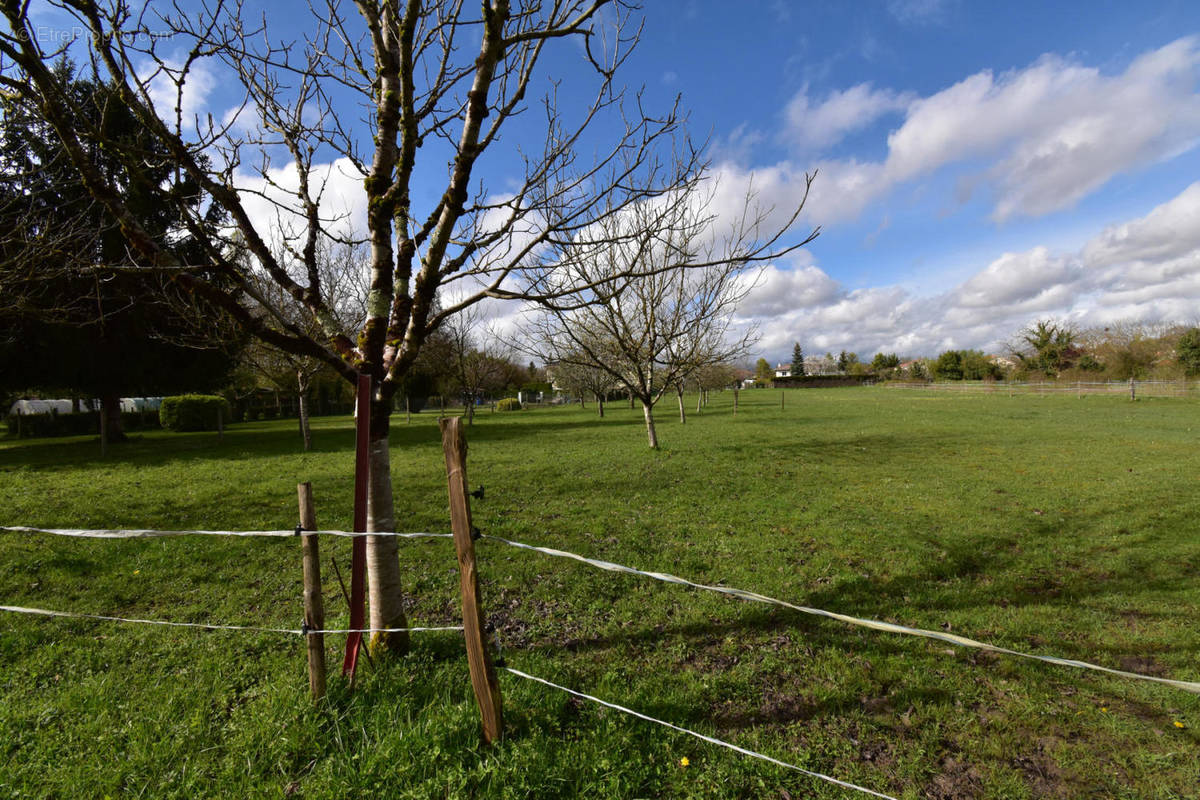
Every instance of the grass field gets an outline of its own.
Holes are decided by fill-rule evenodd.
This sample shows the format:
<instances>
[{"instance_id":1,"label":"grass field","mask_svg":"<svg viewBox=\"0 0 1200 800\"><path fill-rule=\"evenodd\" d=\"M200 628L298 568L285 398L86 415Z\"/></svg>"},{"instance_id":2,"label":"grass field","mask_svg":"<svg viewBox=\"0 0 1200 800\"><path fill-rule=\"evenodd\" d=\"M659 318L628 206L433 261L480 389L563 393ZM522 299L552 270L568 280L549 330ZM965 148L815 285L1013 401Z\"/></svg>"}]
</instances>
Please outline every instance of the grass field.
<instances>
[{"instance_id":1,"label":"grass field","mask_svg":"<svg viewBox=\"0 0 1200 800\"><path fill-rule=\"evenodd\" d=\"M473 515L484 532L852 614L956 633L1016 649L1186 680L1200 680L1200 485L1200 407L1192 400L938 395L869 389L791 390L781 410L778 391L743 391L736 418L727 392L681 426L667 402L659 408L660 452L647 450L639 410L559 408L480 416L470 430L469 483L487 488ZM315 709L308 699L301 638L0 615L0 795L7 797L695 797L838 798L858 795L501 673L508 739L491 751L482 747L460 639L455 633L415 634L411 656L365 668L354 694L333 677L329 702ZM510 666L805 767L903 798L1195 798L1200 791L1200 698L1178 690L856 628L787 611L598 570L485 541L479 544L483 598ZM291 528L296 522L295 484L312 480L321 527L346 528L351 519L353 423L343 418L317 420L314 451L302 454L293 421L246 423L216 435L147 433L99 458L95 440L0 441L0 524L50 527ZM167 539L100 542L0 533L0 603L170 620L299 627L301 550L296 540ZM434 413L392 426L398 528L447 531L445 475ZM414 624L455 624L458 570L448 541L401 544ZM348 542L325 539L327 623L348 621L327 556L348 562Z\"/></svg>"}]
</instances>

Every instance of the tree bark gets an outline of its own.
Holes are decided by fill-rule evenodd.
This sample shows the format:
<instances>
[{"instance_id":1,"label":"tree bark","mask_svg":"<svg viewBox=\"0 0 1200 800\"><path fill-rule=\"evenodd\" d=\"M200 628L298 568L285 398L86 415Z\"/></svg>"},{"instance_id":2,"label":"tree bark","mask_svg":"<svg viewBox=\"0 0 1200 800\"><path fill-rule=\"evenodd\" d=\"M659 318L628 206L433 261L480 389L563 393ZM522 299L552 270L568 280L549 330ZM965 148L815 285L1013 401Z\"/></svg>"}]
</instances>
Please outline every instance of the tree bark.
<instances>
[{"instance_id":1,"label":"tree bark","mask_svg":"<svg viewBox=\"0 0 1200 800\"><path fill-rule=\"evenodd\" d=\"M311 450L311 431L309 417L309 380L302 370L297 370L297 379L298 413L300 432L303 442L303 448L306 452Z\"/></svg>"},{"instance_id":2,"label":"tree bark","mask_svg":"<svg viewBox=\"0 0 1200 800\"><path fill-rule=\"evenodd\" d=\"M127 438L124 433L121 416L120 398L117 392L110 391L102 394L101 399L101 414L105 417L104 438L104 444L112 442L125 442Z\"/></svg>"},{"instance_id":3,"label":"tree bark","mask_svg":"<svg viewBox=\"0 0 1200 800\"><path fill-rule=\"evenodd\" d=\"M395 537L387 536L379 537L367 535L367 558L369 627L373 629L401 628L408 626L404 610L397 542ZM394 511L390 473L389 439L386 433L381 436L376 434L375 414L382 414L384 419L382 426L386 432L388 417L381 403L372 403L372 434L369 448L370 464L370 478L368 498L368 531L395 531ZM399 653L408 652L409 635L405 633L374 633L369 643L370 652L385 651Z\"/></svg>"},{"instance_id":4,"label":"tree bark","mask_svg":"<svg viewBox=\"0 0 1200 800\"><path fill-rule=\"evenodd\" d=\"M684 394L682 384L677 386L677 397L681 424L686 424L686 415L684 403Z\"/></svg>"},{"instance_id":5,"label":"tree bark","mask_svg":"<svg viewBox=\"0 0 1200 800\"><path fill-rule=\"evenodd\" d=\"M643 399L642 403L648 438L650 448L654 449L658 449L658 442L652 412L652 405Z\"/></svg>"},{"instance_id":6,"label":"tree bark","mask_svg":"<svg viewBox=\"0 0 1200 800\"><path fill-rule=\"evenodd\" d=\"M598 416L603 419L604 416L604 399L602 393L597 393L596 396L598 411Z\"/></svg>"}]
</instances>

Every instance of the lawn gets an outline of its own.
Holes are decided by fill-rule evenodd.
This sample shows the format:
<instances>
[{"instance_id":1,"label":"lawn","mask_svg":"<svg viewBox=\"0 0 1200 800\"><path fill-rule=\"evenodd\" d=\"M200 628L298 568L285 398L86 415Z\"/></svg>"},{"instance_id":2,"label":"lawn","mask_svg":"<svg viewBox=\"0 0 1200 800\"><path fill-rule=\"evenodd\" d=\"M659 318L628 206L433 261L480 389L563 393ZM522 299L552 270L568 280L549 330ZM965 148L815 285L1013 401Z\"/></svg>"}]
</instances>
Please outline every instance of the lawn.
<instances>
[{"instance_id":1,"label":"lawn","mask_svg":"<svg viewBox=\"0 0 1200 800\"><path fill-rule=\"evenodd\" d=\"M872 388L808 390L742 392L736 418L731 393L715 393L704 411L680 425L673 403L659 406L660 452L647 449L639 412L617 403L599 420L593 406L481 414L469 430L469 483L487 487L472 513L485 533L762 593L800 604L968 636L1014 649L1184 680L1200 680L1200 548L1197 476L1200 409L1194 400L1056 396L956 396ZM301 638L0 614L0 795L18 797L701 797L834 798L862 796L502 673L507 740L493 749L483 747L459 634L415 633L409 657L365 665L354 693L332 676L329 701L315 708L308 698ZM1176 689L874 631L518 550L484 539L479 544L482 597L509 666L803 767L903 798L1192 798L1200 784L1200 697ZM51 527L277 529L296 525L295 483L312 481L320 526L346 529L351 519L353 430L348 418L317 419L312 453L301 453L294 421L244 423L216 434L142 433L101 459L95 439L0 441L0 524ZM0 534L0 603L158 619L296 628L301 618L301 549L294 539L189 538L104 541L5 533ZM392 464L399 529L448 531L444 465L434 412L394 418ZM414 624L455 625L458 577L450 542L422 540L400 544ZM340 628L348 618L327 558L348 564L348 540L324 539L327 623Z\"/></svg>"}]
</instances>

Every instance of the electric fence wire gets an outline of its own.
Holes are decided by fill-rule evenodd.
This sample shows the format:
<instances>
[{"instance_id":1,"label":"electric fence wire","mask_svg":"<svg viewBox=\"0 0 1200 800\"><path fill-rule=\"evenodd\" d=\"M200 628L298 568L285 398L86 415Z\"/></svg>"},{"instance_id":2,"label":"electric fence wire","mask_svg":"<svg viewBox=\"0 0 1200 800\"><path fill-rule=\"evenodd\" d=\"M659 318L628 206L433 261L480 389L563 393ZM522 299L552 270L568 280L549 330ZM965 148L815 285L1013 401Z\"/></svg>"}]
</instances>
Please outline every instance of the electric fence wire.
<instances>
[{"instance_id":1,"label":"electric fence wire","mask_svg":"<svg viewBox=\"0 0 1200 800\"><path fill-rule=\"evenodd\" d=\"M0 611L63 618L75 618L117 622L145 624L213 630L254 632L299 635L324 634L330 635L360 633L426 632L443 631L463 631L463 626L359 629L340 629L280 628L204 623L177 622L173 621L122 617L17 606L0 605Z\"/></svg>"},{"instance_id":2,"label":"electric fence wire","mask_svg":"<svg viewBox=\"0 0 1200 800\"><path fill-rule=\"evenodd\" d=\"M1125 678L1154 682L1200 695L1200 682L1176 680L1115 669L1077 660L1027 653L948 633L916 628L875 620L859 618L835 612L798 605L757 593L729 587L701 584L668 574L641 570L552 548L542 547L509 540L492 535L485 535L481 538L555 557L571 559L604 570L646 577L664 582L722 594L753 602L775 605L809 615L817 616L880 631L921 637L941 641L949 644L1039 661L1056 665L1095 671Z\"/></svg>"},{"instance_id":3,"label":"electric fence wire","mask_svg":"<svg viewBox=\"0 0 1200 800\"><path fill-rule=\"evenodd\" d=\"M897 800L897 798L817 772L812 771L704 734L681 727L672 723L649 716L620 705L556 684L548 680L528 674L510 667L501 667L506 671L524 679L543 684L575 696L691 736L706 742L730 749L741 754L768 762L835 785L886 800Z\"/></svg>"},{"instance_id":4,"label":"electric fence wire","mask_svg":"<svg viewBox=\"0 0 1200 800\"><path fill-rule=\"evenodd\" d=\"M798 605L757 593L730 587L701 584L665 573L645 571L561 550L522 543L485 534L482 538L556 557L571 559L600 569L645 577L668 583L719 593L745 600L773 605L808 614L885 632L928 638L954 645L1069 667L1094 671L1124 678L1154 682L1200 695L1200 682L1176 680L1116 669L1072 659L1027 653L944 632L916 628L875 620L865 619L830 611ZM77 529L40 528L24 526L0 526L0 532L27 532L86 538L116 539L198 535L248 537L290 537L297 536L298 530L256 531L163 530ZM424 532L380 532L367 534L332 530L302 531L308 534L350 537L366 535L415 539L420 538L452 538L452 534Z\"/></svg>"},{"instance_id":5,"label":"electric fence wire","mask_svg":"<svg viewBox=\"0 0 1200 800\"><path fill-rule=\"evenodd\" d=\"M413 532L351 532L336 530L272 530L252 531L194 530L113 529L42 528L23 526L0 526L0 532L29 533L39 533L78 538L121 539L154 538L186 536L211 536L289 538L302 534L347 537L369 536L417 539L422 538L453 538L451 533Z\"/></svg>"}]
</instances>

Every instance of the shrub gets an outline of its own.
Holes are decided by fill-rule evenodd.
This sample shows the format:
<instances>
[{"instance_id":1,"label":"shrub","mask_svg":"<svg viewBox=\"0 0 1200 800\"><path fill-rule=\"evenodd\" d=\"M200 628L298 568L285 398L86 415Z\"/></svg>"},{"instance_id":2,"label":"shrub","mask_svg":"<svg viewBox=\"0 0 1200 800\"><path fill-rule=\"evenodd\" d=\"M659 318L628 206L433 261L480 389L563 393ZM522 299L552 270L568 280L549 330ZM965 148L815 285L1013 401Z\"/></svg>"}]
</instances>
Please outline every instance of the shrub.
<instances>
[{"instance_id":1,"label":"shrub","mask_svg":"<svg viewBox=\"0 0 1200 800\"><path fill-rule=\"evenodd\" d=\"M504 398L499 401L496 407L498 411L519 411L522 407L520 401L516 398Z\"/></svg>"},{"instance_id":2,"label":"shrub","mask_svg":"<svg viewBox=\"0 0 1200 800\"><path fill-rule=\"evenodd\" d=\"M225 420L229 419L229 404L223 397L204 395L180 395L163 399L159 412L160 420L163 428L177 432L216 430L218 415Z\"/></svg>"}]
</instances>

